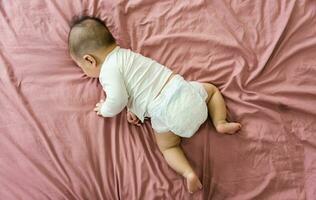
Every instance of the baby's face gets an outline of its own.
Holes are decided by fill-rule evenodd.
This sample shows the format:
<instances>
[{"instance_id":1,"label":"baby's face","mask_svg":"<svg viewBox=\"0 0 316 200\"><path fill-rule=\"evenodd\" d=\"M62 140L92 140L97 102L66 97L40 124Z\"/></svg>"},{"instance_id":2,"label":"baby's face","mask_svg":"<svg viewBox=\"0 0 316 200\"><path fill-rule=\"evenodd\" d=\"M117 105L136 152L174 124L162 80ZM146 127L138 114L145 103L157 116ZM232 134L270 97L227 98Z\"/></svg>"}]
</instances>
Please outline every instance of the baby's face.
<instances>
[{"instance_id":1,"label":"baby's face","mask_svg":"<svg viewBox=\"0 0 316 200\"><path fill-rule=\"evenodd\" d=\"M95 58L93 56L89 55L85 55L80 59L71 55L71 57L77 65L81 68L84 73L85 74L89 77L94 78L98 78L100 73L100 67L97 63Z\"/></svg>"}]
</instances>

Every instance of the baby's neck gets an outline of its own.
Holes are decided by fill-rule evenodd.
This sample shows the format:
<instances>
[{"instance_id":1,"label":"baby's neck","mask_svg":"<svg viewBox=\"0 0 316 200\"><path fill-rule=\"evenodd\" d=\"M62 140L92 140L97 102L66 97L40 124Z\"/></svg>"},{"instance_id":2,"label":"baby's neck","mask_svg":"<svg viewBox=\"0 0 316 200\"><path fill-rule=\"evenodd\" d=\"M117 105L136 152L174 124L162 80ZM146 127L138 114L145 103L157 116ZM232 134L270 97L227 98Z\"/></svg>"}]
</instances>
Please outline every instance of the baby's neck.
<instances>
[{"instance_id":1,"label":"baby's neck","mask_svg":"<svg viewBox=\"0 0 316 200\"><path fill-rule=\"evenodd\" d=\"M101 62L103 62L109 53L116 47L117 47L117 44L115 43L111 45L106 47L100 51L100 56Z\"/></svg>"}]
</instances>

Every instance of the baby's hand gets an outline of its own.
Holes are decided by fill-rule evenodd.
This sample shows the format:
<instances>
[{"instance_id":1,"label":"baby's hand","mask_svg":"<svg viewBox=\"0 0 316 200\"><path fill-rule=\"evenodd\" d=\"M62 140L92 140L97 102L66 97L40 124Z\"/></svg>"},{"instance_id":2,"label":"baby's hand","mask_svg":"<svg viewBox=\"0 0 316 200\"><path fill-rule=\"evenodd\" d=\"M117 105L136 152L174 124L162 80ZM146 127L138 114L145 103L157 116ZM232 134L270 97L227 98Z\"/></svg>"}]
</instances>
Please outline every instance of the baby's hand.
<instances>
[{"instance_id":1,"label":"baby's hand","mask_svg":"<svg viewBox=\"0 0 316 200\"><path fill-rule=\"evenodd\" d=\"M127 121L132 124L139 126L141 126L140 121L134 113L127 111Z\"/></svg>"},{"instance_id":2,"label":"baby's hand","mask_svg":"<svg viewBox=\"0 0 316 200\"><path fill-rule=\"evenodd\" d=\"M104 102L104 100L102 99L96 104L96 108L95 106L94 110L96 113L96 114L100 116L101 114L101 109L102 105Z\"/></svg>"}]
</instances>

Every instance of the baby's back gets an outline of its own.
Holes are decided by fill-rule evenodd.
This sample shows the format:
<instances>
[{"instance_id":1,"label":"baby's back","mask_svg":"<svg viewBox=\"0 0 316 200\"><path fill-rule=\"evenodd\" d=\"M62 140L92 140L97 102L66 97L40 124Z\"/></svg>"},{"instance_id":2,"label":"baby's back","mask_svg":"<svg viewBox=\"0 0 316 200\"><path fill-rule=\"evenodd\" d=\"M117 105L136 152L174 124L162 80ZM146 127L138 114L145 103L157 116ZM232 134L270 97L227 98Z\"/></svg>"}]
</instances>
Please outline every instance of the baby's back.
<instances>
[{"instance_id":1,"label":"baby's back","mask_svg":"<svg viewBox=\"0 0 316 200\"><path fill-rule=\"evenodd\" d=\"M129 96L128 104L128 108L134 113L143 121L143 118L146 112L147 106L158 94L161 89L172 73L172 71L164 66L153 60L127 49L116 47L110 54L105 61L104 65L116 65L122 75L123 79L127 92Z\"/></svg>"}]
</instances>

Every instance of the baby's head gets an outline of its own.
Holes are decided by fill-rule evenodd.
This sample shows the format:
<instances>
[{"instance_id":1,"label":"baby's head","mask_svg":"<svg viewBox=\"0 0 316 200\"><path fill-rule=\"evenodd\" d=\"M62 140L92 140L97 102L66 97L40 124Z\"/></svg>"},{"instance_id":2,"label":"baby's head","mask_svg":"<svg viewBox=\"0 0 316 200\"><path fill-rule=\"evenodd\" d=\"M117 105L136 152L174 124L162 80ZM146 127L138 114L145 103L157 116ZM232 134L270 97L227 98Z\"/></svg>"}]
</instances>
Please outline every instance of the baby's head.
<instances>
[{"instance_id":1,"label":"baby's head","mask_svg":"<svg viewBox=\"0 0 316 200\"><path fill-rule=\"evenodd\" d=\"M100 19L88 16L85 16L74 19L68 36L68 41L69 49L71 57L75 62L83 71L87 76L92 77L98 77L100 72L101 65L106 55L107 50L115 44L115 40L105 25Z\"/></svg>"}]
</instances>

